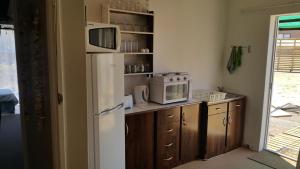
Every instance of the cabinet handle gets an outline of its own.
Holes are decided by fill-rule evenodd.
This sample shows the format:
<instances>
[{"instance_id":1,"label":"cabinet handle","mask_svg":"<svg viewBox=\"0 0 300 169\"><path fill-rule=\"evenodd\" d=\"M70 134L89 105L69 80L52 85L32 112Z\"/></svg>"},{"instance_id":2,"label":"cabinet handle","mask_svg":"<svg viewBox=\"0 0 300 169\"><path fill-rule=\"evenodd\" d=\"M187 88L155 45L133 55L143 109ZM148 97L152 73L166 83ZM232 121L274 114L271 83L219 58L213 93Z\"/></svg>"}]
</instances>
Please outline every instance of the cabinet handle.
<instances>
[{"instance_id":1,"label":"cabinet handle","mask_svg":"<svg viewBox=\"0 0 300 169\"><path fill-rule=\"evenodd\" d=\"M186 113L182 112L182 119L183 125L186 125L185 114Z\"/></svg>"},{"instance_id":2,"label":"cabinet handle","mask_svg":"<svg viewBox=\"0 0 300 169\"><path fill-rule=\"evenodd\" d=\"M232 120L230 114L228 117L228 125L231 125Z\"/></svg>"},{"instance_id":3,"label":"cabinet handle","mask_svg":"<svg viewBox=\"0 0 300 169\"><path fill-rule=\"evenodd\" d=\"M224 117L223 121L223 125L226 126L226 117Z\"/></svg>"},{"instance_id":4,"label":"cabinet handle","mask_svg":"<svg viewBox=\"0 0 300 169\"><path fill-rule=\"evenodd\" d=\"M175 130L173 129L168 129L167 132L173 132Z\"/></svg>"},{"instance_id":5,"label":"cabinet handle","mask_svg":"<svg viewBox=\"0 0 300 169\"><path fill-rule=\"evenodd\" d=\"M221 108L216 108L216 110L221 110Z\"/></svg>"},{"instance_id":6,"label":"cabinet handle","mask_svg":"<svg viewBox=\"0 0 300 169\"><path fill-rule=\"evenodd\" d=\"M239 104L237 104L236 107L241 107L241 105Z\"/></svg>"},{"instance_id":7,"label":"cabinet handle","mask_svg":"<svg viewBox=\"0 0 300 169\"><path fill-rule=\"evenodd\" d=\"M127 123L125 123L126 129L126 137L129 133L129 128Z\"/></svg>"},{"instance_id":8,"label":"cabinet handle","mask_svg":"<svg viewBox=\"0 0 300 169\"><path fill-rule=\"evenodd\" d=\"M173 115L168 115L168 118L173 118L175 116Z\"/></svg>"},{"instance_id":9,"label":"cabinet handle","mask_svg":"<svg viewBox=\"0 0 300 169\"><path fill-rule=\"evenodd\" d=\"M170 157L166 159L162 159L165 161L169 161L173 159L173 156Z\"/></svg>"},{"instance_id":10,"label":"cabinet handle","mask_svg":"<svg viewBox=\"0 0 300 169\"><path fill-rule=\"evenodd\" d=\"M165 145L165 147L169 147L173 146L174 143L170 143L170 144Z\"/></svg>"}]
</instances>

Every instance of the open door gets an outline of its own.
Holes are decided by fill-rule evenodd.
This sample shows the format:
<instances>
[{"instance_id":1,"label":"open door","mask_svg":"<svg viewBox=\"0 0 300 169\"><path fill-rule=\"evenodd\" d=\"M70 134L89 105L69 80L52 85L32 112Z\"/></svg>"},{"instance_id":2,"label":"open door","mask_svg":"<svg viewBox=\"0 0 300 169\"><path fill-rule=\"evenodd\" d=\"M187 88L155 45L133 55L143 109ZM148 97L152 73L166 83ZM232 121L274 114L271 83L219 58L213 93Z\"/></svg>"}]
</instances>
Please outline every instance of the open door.
<instances>
[{"instance_id":1,"label":"open door","mask_svg":"<svg viewBox=\"0 0 300 169\"><path fill-rule=\"evenodd\" d=\"M269 43L274 45L269 53L272 53L272 57L269 57L268 63L266 87L266 91L265 100L267 100L265 103L265 109L268 113L267 122L268 123L264 148L269 151L278 155L290 164L294 166L299 162L300 136L300 14L288 14L284 15L273 16L271 23L274 21L273 27L274 35L272 39Z\"/></svg>"}]
</instances>

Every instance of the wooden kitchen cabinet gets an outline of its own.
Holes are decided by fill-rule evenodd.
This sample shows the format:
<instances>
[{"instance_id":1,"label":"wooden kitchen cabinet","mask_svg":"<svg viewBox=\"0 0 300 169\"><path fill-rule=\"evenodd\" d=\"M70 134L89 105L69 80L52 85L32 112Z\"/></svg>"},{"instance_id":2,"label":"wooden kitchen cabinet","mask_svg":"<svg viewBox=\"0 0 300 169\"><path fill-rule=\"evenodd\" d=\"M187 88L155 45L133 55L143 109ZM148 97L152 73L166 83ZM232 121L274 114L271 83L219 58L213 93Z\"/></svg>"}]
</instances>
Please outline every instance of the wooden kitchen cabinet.
<instances>
[{"instance_id":1,"label":"wooden kitchen cabinet","mask_svg":"<svg viewBox=\"0 0 300 169\"><path fill-rule=\"evenodd\" d=\"M201 138L200 143L202 147L200 147L200 154L201 158L206 159L219 155L232 150L241 146L242 144L243 131L244 121L244 116L245 98L237 100L220 104L211 105L207 105L207 103L202 104L201 129L201 133L202 137Z\"/></svg>"},{"instance_id":2,"label":"wooden kitchen cabinet","mask_svg":"<svg viewBox=\"0 0 300 169\"><path fill-rule=\"evenodd\" d=\"M125 127L126 131L125 136L126 160L126 169L154 169L154 138L155 140L154 133L154 113L152 112L145 113L136 115L129 115L125 117Z\"/></svg>"},{"instance_id":3,"label":"wooden kitchen cabinet","mask_svg":"<svg viewBox=\"0 0 300 169\"><path fill-rule=\"evenodd\" d=\"M244 110L245 104L244 100L239 100L237 101L229 102L228 115L227 137L226 146L226 151L230 151L241 146L242 144L243 131L244 115Z\"/></svg>"},{"instance_id":4,"label":"wooden kitchen cabinet","mask_svg":"<svg viewBox=\"0 0 300 169\"><path fill-rule=\"evenodd\" d=\"M200 132L199 128L200 116L200 108L199 104L196 104L192 105L184 106L182 107L181 116L181 148L180 159L181 163L186 163L195 160L200 157L199 156Z\"/></svg>"},{"instance_id":5,"label":"wooden kitchen cabinet","mask_svg":"<svg viewBox=\"0 0 300 169\"><path fill-rule=\"evenodd\" d=\"M153 112L144 113L132 115L126 115L125 119L126 125L125 141L126 147L126 169L170 169L182 164L195 160L200 156L200 132L199 128L200 118L200 105L196 102L195 104L187 105L164 109Z\"/></svg>"}]
</instances>

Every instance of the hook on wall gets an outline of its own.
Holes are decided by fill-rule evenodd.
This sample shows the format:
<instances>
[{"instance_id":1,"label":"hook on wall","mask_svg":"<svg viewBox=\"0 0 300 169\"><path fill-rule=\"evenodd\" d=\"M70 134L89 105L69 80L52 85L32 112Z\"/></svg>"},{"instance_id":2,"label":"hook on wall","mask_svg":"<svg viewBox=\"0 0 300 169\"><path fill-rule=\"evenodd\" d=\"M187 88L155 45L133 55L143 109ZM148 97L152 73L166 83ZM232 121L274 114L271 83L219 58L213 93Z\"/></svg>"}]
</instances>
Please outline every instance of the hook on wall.
<instances>
[{"instance_id":1,"label":"hook on wall","mask_svg":"<svg viewBox=\"0 0 300 169\"><path fill-rule=\"evenodd\" d=\"M230 47L234 48L232 47L237 47L241 46L243 49L247 49L247 52L250 53L251 53L251 49L252 49L251 45L245 46L237 45L233 45Z\"/></svg>"}]
</instances>

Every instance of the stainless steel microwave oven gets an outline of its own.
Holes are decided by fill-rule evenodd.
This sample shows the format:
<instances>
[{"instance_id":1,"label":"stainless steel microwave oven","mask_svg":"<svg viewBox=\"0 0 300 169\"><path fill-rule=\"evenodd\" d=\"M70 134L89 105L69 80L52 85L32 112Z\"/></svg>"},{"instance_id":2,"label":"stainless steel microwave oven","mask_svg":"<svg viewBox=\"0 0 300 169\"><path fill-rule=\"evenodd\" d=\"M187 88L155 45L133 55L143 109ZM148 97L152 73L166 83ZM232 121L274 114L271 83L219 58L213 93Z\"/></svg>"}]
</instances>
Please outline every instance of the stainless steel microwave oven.
<instances>
[{"instance_id":1,"label":"stainless steel microwave oven","mask_svg":"<svg viewBox=\"0 0 300 169\"><path fill-rule=\"evenodd\" d=\"M120 29L119 26L115 25L105 24L92 22L88 22L86 26L86 51L90 53L111 53L118 52L120 51L121 39Z\"/></svg>"}]
</instances>

